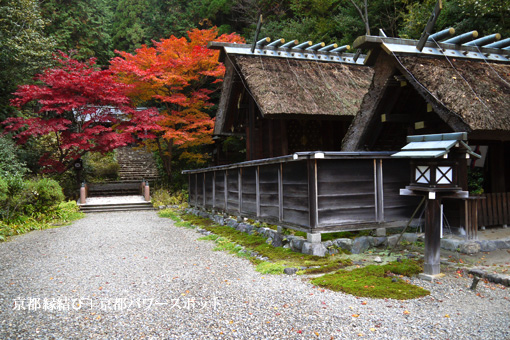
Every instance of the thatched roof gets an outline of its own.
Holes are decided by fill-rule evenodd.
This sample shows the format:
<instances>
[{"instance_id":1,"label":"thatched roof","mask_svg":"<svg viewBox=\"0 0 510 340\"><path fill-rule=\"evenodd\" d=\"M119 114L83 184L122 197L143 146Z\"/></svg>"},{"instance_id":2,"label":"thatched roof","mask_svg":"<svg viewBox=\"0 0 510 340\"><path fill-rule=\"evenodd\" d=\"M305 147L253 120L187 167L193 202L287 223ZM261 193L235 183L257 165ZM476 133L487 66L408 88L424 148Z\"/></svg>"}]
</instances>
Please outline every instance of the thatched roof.
<instances>
[{"instance_id":1,"label":"thatched roof","mask_svg":"<svg viewBox=\"0 0 510 340\"><path fill-rule=\"evenodd\" d=\"M459 116L472 130L503 130L510 131L510 64L491 63L484 61L464 60L452 58L432 58L409 56L402 56L398 58L404 70L404 75L419 89L424 87L426 92L430 92L438 103L442 105L448 110Z\"/></svg>"},{"instance_id":2,"label":"thatched roof","mask_svg":"<svg viewBox=\"0 0 510 340\"><path fill-rule=\"evenodd\" d=\"M354 116L358 111L363 97L367 92L373 76L373 70L366 66L338 63L332 63L282 58L235 56L234 61L246 84L248 89L253 96L264 116L273 115L288 115L292 114L342 116Z\"/></svg>"}]
</instances>

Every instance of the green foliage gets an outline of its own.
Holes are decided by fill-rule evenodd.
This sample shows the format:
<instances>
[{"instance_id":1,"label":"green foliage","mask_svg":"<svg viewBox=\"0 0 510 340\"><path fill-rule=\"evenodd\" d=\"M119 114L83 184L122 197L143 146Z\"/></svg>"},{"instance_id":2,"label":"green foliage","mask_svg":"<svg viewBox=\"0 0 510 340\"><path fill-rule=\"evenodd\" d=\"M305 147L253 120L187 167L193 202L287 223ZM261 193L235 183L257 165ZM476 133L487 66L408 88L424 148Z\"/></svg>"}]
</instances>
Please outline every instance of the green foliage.
<instances>
[{"instance_id":1,"label":"green foliage","mask_svg":"<svg viewBox=\"0 0 510 340\"><path fill-rule=\"evenodd\" d=\"M93 57L98 58L98 65L108 65L109 60L113 55L110 32L113 13L107 0L83 0L79 1L57 0L41 1L41 12L43 17L51 23L45 27L46 34L53 37L56 42L56 49L64 51L73 51L76 53L75 58L83 60Z\"/></svg>"},{"instance_id":2,"label":"green foliage","mask_svg":"<svg viewBox=\"0 0 510 340\"><path fill-rule=\"evenodd\" d=\"M18 85L28 81L37 73L51 64L51 55L55 42L44 33L44 27L46 23L41 16L38 0L2 0L0 4L0 121L16 113L9 106L9 99Z\"/></svg>"},{"instance_id":3,"label":"green foliage","mask_svg":"<svg viewBox=\"0 0 510 340\"><path fill-rule=\"evenodd\" d=\"M18 154L18 149L13 140L6 136L0 136L0 176L15 175L24 175L27 170L24 163L19 160Z\"/></svg>"},{"instance_id":4,"label":"green foliage","mask_svg":"<svg viewBox=\"0 0 510 340\"><path fill-rule=\"evenodd\" d=\"M372 265L354 269L350 271L342 270L313 279L312 284L324 287L336 291L340 291L357 296L376 298L389 298L402 300L421 297L431 294L428 290L409 284L395 275L410 276L420 273L422 269L418 263L409 260L405 260L400 263L394 262L382 266Z\"/></svg>"},{"instance_id":5,"label":"green foliage","mask_svg":"<svg viewBox=\"0 0 510 340\"><path fill-rule=\"evenodd\" d=\"M31 193L31 202L36 212L44 212L51 209L58 204L64 200L64 195L61 187L55 180L46 178L28 182L27 188Z\"/></svg>"},{"instance_id":6,"label":"green foliage","mask_svg":"<svg viewBox=\"0 0 510 340\"><path fill-rule=\"evenodd\" d=\"M25 180L19 175L10 175L0 177L0 184L3 193L0 196L0 204L0 219L7 221L11 221L36 214L46 213L51 210L64 199L61 187L55 180L45 178L30 180Z\"/></svg>"},{"instance_id":7,"label":"green foliage","mask_svg":"<svg viewBox=\"0 0 510 340\"><path fill-rule=\"evenodd\" d=\"M146 42L150 37L147 36L148 24L147 26L148 16L150 13L148 0L118 0L118 1L113 19L112 32L114 49L128 52L132 52Z\"/></svg>"},{"instance_id":8,"label":"green foliage","mask_svg":"<svg viewBox=\"0 0 510 340\"><path fill-rule=\"evenodd\" d=\"M84 163L84 170L85 180L92 183L97 182L101 182L107 180L117 180L119 176L119 165L114 151L103 154L99 152L91 152L87 154L83 157Z\"/></svg>"},{"instance_id":9,"label":"green foliage","mask_svg":"<svg viewBox=\"0 0 510 340\"><path fill-rule=\"evenodd\" d=\"M62 202L53 209L44 213L34 213L30 216L24 215L20 215L9 221L4 221L0 220L0 241L4 241L7 237L22 234L34 230L40 230L57 226L66 225L73 221L77 220L84 217L84 213L80 212L79 208L74 200L67 202Z\"/></svg>"},{"instance_id":10,"label":"green foliage","mask_svg":"<svg viewBox=\"0 0 510 340\"><path fill-rule=\"evenodd\" d=\"M473 30L477 30L481 36L499 32L504 37L510 35L510 26L507 21L510 15L510 0L450 0L443 2L443 8L434 28L436 32L449 27L454 27L457 33L465 33ZM406 10L401 12L403 23L399 30L400 37L417 39L419 38L431 14L437 0L426 0L422 2L406 1L402 0L406 5Z\"/></svg>"},{"instance_id":11,"label":"green foliage","mask_svg":"<svg viewBox=\"0 0 510 340\"><path fill-rule=\"evenodd\" d=\"M469 168L468 173L468 189L470 194L475 195L480 195L484 193L483 184L484 184L483 169L479 168L472 168L474 169Z\"/></svg>"},{"instance_id":12,"label":"green foliage","mask_svg":"<svg viewBox=\"0 0 510 340\"><path fill-rule=\"evenodd\" d=\"M188 196L187 191L183 190L178 191L173 193L166 189L161 188L156 190L151 193L153 207L166 206L178 206L182 208L187 206Z\"/></svg>"}]
</instances>

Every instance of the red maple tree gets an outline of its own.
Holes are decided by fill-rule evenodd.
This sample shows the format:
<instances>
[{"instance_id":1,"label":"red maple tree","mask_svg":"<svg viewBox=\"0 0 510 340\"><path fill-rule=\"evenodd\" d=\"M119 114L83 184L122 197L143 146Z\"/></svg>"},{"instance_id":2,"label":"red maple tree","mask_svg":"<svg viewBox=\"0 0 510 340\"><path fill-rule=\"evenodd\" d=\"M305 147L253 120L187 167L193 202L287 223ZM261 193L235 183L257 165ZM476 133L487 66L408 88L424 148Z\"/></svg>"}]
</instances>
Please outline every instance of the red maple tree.
<instances>
[{"instance_id":1,"label":"red maple tree","mask_svg":"<svg viewBox=\"0 0 510 340\"><path fill-rule=\"evenodd\" d=\"M131 85L128 95L137 103L156 102L160 108L163 118L159 123L163 130L156 134L155 145L158 149L167 174L171 175L171 164L174 146L187 150L180 155L191 158L198 163L204 158L203 154L188 152L195 146L212 143L212 133L214 121L206 111L213 105L210 96L212 92L218 89L218 83L222 81L225 70L224 66L218 61L219 51L207 49L207 44L212 41L244 43L244 39L236 34L223 35L219 36L216 27L208 30L201 30L195 29L187 32L188 39L172 37L153 43L155 47L149 47L145 45L138 49L133 54L116 51L121 56L114 58L111 62L111 68L118 76L121 81Z\"/></svg>"},{"instance_id":2,"label":"red maple tree","mask_svg":"<svg viewBox=\"0 0 510 340\"><path fill-rule=\"evenodd\" d=\"M136 110L126 93L131 86L118 82L111 70L101 70L96 67L94 57L86 62L80 62L63 53L56 57L58 67L48 69L36 77L39 85L22 85L14 94L18 97L11 101L11 105L22 108L32 105L31 117L11 117L3 122L6 132L12 132L18 143L23 144L30 138L43 136L50 149L39 160L44 172L63 172L67 170L88 151L107 152L134 142L136 138L145 139L155 138L154 132L162 128L157 124L161 117L156 109Z\"/></svg>"}]
</instances>

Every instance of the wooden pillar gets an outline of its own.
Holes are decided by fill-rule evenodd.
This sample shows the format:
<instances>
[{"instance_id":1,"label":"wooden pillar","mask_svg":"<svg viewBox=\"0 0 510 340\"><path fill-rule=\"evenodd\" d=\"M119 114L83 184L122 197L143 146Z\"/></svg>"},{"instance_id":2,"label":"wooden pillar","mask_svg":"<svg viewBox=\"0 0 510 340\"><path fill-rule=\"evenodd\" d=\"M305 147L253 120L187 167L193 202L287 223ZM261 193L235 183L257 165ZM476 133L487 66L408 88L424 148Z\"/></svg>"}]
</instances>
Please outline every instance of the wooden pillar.
<instances>
[{"instance_id":1,"label":"wooden pillar","mask_svg":"<svg viewBox=\"0 0 510 340\"><path fill-rule=\"evenodd\" d=\"M313 229L317 227L318 223L318 208L317 185L318 187L317 178L317 159L307 159L308 184L308 196L309 202L308 206L309 212L309 226Z\"/></svg>"},{"instance_id":2,"label":"wooden pillar","mask_svg":"<svg viewBox=\"0 0 510 340\"><path fill-rule=\"evenodd\" d=\"M283 221L283 163L279 163L278 174L278 197L279 215L279 221Z\"/></svg>"},{"instance_id":3,"label":"wooden pillar","mask_svg":"<svg viewBox=\"0 0 510 340\"><path fill-rule=\"evenodd\" d=\"M426 203L425 220L425 253L424 274L429 275L436 275L440 273L440 227L441 211L440 206L442 202L438 199L427 199Z\"/></svg>"},{"instance_id":4,"label":"wooden pillar","mask_svg":"<svg viewBox=\"0 0 510 340\"><path fill-rule=\"evenodd\" d=\"M258 166L255 168L256 174L256 213L257 217L260 217L260 166Z\"/></svg>"},{"instance_id":5,"label":"wooden pillar","mask_svg":"<svg viewBox=\"0 0 510 340\"><path fill-rule=\"evenodd\" d=\"M238 171L238 210L239 216L241 215L242 207L242 168L239 168Z\"/></svg>"},{"instance_id":6,"label":"wooden pillar","mask_svg":"<svg viewBox=\"0 0 510 340\"><path fill-rule=\"evenodd\" d=\"M224 206L224 211L227 212L228 210L228 170L224 170L224 197L225 201Z\"/></svg>"},{"instance_id":7,"label":"wooden pillar","mask_svg":"<svg viewBox=\"0 0 510 340\"><path fill-rule=\"evenodd\" d=\"M216 204L215 205L216 195L216 171L213 171L212 188L212 207L215 208Z\"/></svg>"},{"instance_id":8,"label":"wooden pillar","mask_svg":"<svg viewBox=\"0 0 510 340\"><path fill-rule=\"evenodd\" d=\"M253 160L255 157L255 109L254 100L250 98L249 102L248 115L247 141L247 154L248 160Z\"/></svg>"}]
</instances>

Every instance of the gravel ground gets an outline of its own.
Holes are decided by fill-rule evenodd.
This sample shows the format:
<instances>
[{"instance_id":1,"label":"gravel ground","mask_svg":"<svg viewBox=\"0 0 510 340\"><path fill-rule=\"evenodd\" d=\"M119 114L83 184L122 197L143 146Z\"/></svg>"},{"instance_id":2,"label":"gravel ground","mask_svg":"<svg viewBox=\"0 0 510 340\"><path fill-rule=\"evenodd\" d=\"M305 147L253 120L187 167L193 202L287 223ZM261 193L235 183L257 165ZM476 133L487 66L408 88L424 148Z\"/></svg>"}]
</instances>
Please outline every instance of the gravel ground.
<instances>
[{"instance_id":1,"label":"gravel ground","mask_svg":"<svg viewBox=\"0 0 510 340\"><path fill-rule=\"evenodd\" d=\"M284 339L510 339L510 290L498 285L479 283L476 294L468 289L472 280L447 276L439 283L428 283L414 278L412 282L432 291L431 296L408 301L367 299L315 288L300 276L273 276L257 274L249 262L222 252L213 252L213 242L196 241L201 235L192 230L174 227L169 219L162 219L153 211L91 214L70 226L28 233L0 245L0 339Z\"/></svg>"}]
</instances>

